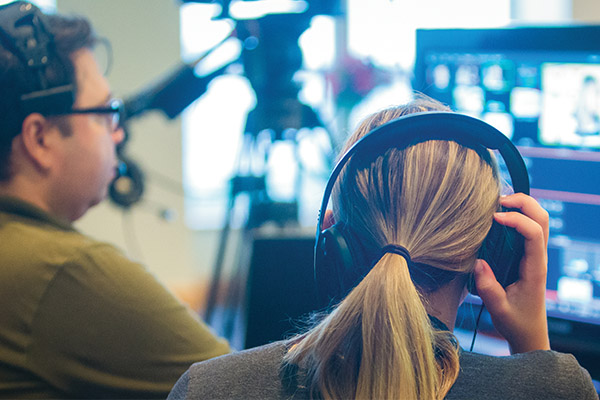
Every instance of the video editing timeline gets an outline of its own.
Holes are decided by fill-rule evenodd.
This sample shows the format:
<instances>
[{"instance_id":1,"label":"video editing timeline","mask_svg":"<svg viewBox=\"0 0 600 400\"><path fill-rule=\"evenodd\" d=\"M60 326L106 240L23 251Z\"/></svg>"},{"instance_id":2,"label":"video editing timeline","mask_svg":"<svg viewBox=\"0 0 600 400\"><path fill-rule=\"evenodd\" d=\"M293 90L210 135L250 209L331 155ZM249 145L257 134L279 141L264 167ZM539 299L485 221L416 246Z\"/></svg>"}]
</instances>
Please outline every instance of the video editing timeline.
<instances>
[{"instance_id":1,"label":"video editing timeline","mask_svg":"<svg viewBox=\"0 0 600 400\"><path fill-rule=\"evenodd\" d=\"M549 265L547 292L548 315L564 319L600 325L600 53L575 52L528 51L524 52L429 52L425 57L426 94L451 105L453 109L482 119L496 127L515 143L523 155L528 166L533 195L550 214Z\"/></svg>"}]
</instances>

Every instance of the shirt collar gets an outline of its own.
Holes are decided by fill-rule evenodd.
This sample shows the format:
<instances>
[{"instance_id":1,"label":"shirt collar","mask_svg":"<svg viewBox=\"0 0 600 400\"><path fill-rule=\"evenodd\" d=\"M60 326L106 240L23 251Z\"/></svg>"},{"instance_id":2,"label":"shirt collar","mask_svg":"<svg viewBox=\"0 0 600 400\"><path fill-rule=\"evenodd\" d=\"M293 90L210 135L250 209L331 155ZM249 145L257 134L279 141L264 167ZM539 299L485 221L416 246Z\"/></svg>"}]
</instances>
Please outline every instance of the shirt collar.
<instances>
[{"instance_id":1,"label":"shirt collar","mask_svg":"<svg viewBox=\"0 0 600 400\"><path fill-rule=\"evenodd\" d=\"M431 324L436 330L443 331L450 331L448 328L442 321L437 318L433 316L428 314Z\"/></svg>"},{"instance_id":2,"label":"shirt collar","mask_svg":"<svg viewBox=\"0 0 600 400\"><path fill-rule=\"evenodd\" d=\"M21 216L21 217L28 218L33 220L45 222L64 230L75 231L70 222L53 216L40 208L32 204L15 197L5 196L0 196L0 212L3 212Z\"/></svg>"}]
</instances>

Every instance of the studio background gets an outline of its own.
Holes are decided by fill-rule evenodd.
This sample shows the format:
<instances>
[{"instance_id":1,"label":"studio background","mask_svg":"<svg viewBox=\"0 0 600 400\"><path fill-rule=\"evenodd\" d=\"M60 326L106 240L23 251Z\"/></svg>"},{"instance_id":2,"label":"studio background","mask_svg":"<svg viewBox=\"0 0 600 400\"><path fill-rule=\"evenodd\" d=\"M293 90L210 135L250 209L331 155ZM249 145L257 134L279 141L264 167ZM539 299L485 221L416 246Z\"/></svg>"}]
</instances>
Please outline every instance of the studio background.
<instances>
[{"instance_id":1,"label":"studio background","mask_svg":"<svg viewBox=\"0 0 600 400\"><path fill-rule=\"evenodd\" d=\"M89 211L87 215L75 224L77 228L95 238L112 243L143 264L182 299L196 309L201 310L219 239L219 230L191 230L184 222L184 202L183 191L174 190L172 183L182 182L182 118L168 120L160 113L148 113L130 122L129 127L131 137L127 147L127 154L138 163L146 173L146 191L142 202L125 211L107 201ZM110 39L114 56L112 68L108 78L116 96L126 96L136 92L166 72L180 61L180 3L175 0L56 0L57 10L62 13L77 13L89 18L100 35ZM545 16L545 23L560 19L563 24L565 16L574 21L600 23L600 4L595 0L514 1L511 5L511 16L515 21L526 22L540 16L540 8L560 10L561 14ZM197 132L198 135L210 135L214 132ZM223 119L228 117L228 110L223 109ZM307 230L308 235L314 233L312 228ZM161 175L153 175L153 170Z\"/></svg>"}]
</instances>

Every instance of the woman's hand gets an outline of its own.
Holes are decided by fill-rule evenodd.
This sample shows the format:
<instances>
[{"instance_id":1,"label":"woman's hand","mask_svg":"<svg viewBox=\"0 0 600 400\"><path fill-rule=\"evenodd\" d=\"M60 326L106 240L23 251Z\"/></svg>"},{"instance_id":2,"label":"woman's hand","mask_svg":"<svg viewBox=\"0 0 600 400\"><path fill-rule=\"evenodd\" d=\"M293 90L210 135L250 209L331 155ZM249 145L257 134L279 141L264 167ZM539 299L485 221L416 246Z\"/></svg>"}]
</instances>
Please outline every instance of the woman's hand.
<instances>
[{"instance_id":1,"label":"woman's hand","mask_svg":"<svg viewBox=\"0 0 600 400\"><path fill-rule=\"evenodd\" d=\"M520 209L522 213L516 212L507 212L497 213L493 216L498 223L514 228L525 238L524 255L520 263L518 280L504 289L496 279L492 270L484 260L478 260L475 269L475 284L479 295L490 313L494 325L498 331L508 341L512 354L538 350L550 350L548 333L545 300L547 268L547 246L549 230L549 214L531 197L521 193L508 196L501 197L500 203L505 207Z\"/></svg>"}]
</instances>

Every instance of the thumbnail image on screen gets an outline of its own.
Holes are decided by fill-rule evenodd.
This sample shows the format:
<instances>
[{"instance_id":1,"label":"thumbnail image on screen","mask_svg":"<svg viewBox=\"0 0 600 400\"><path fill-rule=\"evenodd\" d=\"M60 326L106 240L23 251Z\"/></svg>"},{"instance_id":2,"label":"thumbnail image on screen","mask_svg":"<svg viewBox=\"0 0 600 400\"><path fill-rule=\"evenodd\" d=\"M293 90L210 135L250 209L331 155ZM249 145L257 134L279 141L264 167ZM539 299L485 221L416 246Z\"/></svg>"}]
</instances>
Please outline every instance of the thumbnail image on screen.
<instances>
[{"instance_id":1,"label":"thumbnail image on screen","mask_svg":"<svg viewBox=\"0 0 600 400\"><path fill-rule=\"evenodd\" d=\"M547 310L552 315L566 317L584 322L592 322L600 319L600 244L596 242L577 241L564 236L553 236L549 242L550 251L556 253L556 258L554 268L549 268L547 288Z\"/></svg>"},{"instance_id":2,"label":"thumbnail image on screen","mask_svg":"<svg viewBox=\"0 0 600 400\"><path fill-rule=\"evenodd\" d=\"M594 64L547 63L541 65L542 89L542 110L539 125L539 139L542 144L551 145L573 146L584 148L600 148L600 65Z\"/></svg>"}]
</instances>

